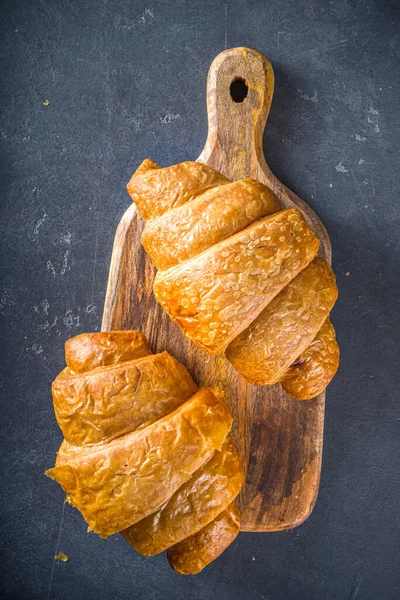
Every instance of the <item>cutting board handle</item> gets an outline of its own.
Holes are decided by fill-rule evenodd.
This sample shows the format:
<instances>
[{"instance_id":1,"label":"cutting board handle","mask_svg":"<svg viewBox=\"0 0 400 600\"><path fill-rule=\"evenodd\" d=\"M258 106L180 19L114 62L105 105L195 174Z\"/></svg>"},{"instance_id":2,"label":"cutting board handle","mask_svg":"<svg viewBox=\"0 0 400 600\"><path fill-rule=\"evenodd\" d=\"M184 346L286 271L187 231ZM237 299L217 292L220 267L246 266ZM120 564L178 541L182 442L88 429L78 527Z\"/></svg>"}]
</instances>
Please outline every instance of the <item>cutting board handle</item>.
<instances>
[{"instance_id":1,"label":"cutting board handle","mask_svg":"<svg viewBox=\"0 0 400 600\"><path fill-rule=\"evenodd\" d=\"M209 70L207 84L208 135L205 147L197 161L210 164L232 180L244 178L256 168L266 168L262 145L263 133L271 104L274 86L274 74L271 64L265 56L254 50L242 47L227 50L219 54L212 63Z\"/></svg>"},{"instance_id":2,"label":"cutting board handle","mask_svg":"<svg viewBox=\"0 0 400 600\"><path fill-rule=\"evenodd\" d=\"M270 170L265 159L263 149L263 133L271 105L274 87L274 75L272 65L264 55L250 48L240 47L227 50L219 54L213 61L209 69L207 84L208 134L204 148L197 161L212 167L234 181L248 177L251 177L265 184L273 190L280 200L283 208L298 207L321 240L321 254L329 264L331 260L331 248L329 238L321 221L308 205L280 182Z\"/></svg>"}]
</instances>

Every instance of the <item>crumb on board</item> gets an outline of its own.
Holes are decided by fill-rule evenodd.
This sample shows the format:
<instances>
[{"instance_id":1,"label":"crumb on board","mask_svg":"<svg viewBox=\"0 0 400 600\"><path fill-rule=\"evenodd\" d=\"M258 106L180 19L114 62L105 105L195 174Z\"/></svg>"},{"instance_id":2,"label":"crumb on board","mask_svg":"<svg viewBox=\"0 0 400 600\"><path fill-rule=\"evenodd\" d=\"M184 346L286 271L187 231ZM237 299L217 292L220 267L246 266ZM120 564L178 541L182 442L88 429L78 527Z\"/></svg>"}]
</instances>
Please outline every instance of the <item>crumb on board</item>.
<instances>
[{"instance_id":1,"label":"crumb on board","mask_svg":"<svg viewBox=\"0 0 400 600\"><path fill-rule=\"evenodd\" d=\"M350 275L350 272L346 272L345 275L348 276Z\"/></svg>"},{"instance_id":2,"label":"crumb on board","mask_svg":"<svg viewBox=\"0 0 400 600\"><path fill-rule=\"evenodd\" d=\"M252 556L252 561L255 561L256 560L255 556Z\"/></svg>"},{"instance_id":3,"label":"crumb on board","mask_svg":"<svg viewBox=\"0 0 400 600\"><path fill-rule=\"evenodd\" d=\"M59 552L56 556L55 554L54 560L59 560L63 562L68 562L69 559L67 555L62 552Z\"/></svg>"},{"instance_id":4,"label":"crumb on board","mask_svg":"<svg viewBox=\"0 0 400 600\"><path fill-rule=\"evenodd\" d=\"M47 97L43 103L44 106L49 106L51 104L48 98Z\"/></svg>"},{"instance_id":5,"label":"crumb on board","mask_svg":"<svg viewBox=\"0 0 400 600\"><path fill-rule=\"evenodd\" d=\"M115 536L114 541L118 542L119 540L120 539L116 537Z\"/></svg>"}]
</instances>

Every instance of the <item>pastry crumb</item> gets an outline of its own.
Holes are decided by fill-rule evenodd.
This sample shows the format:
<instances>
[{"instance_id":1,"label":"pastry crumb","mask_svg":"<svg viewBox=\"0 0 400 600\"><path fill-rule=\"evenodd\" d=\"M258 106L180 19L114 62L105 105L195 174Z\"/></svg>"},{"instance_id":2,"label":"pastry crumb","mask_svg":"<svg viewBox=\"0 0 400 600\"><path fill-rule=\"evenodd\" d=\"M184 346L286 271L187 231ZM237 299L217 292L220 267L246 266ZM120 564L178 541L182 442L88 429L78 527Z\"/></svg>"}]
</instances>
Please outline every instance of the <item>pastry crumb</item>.
<instances>
[{"instance_id":1,"label":"pastry crumb","mask_svg":"<svg viewBox=\"0 0 400 600\"><path fill-rule=\"evenodd\" d=\"M345 275L348 276L350 275L350 272L346 272Z\"/></svg>"},{"instance_id":2,"label":"pastry crumb","mask_svg":"<svg viewBox=\"0 0 400 600\"><path fill-rule=\"evenodd\" d=\"M68 562L69 559L67 555L62 552L59 552L54 558L54 560L59 560L63 562Z\"/></svg>"},{"instance_id":3,"label":"pastry crumb","mask_svg":"<svg viewBox=\"0 0 400 600\"><path fill-rule=\"evenodd\" d=\"M255 556L252 556L252 561L255 561L256 560Z\"/></svg>"},{"instance_id":4,"label":"pastry crumb","mask_svg":"<svg viewBox=\"0 0 400 600\"><path fill-rule=\"evenodd\" d=\"M44 106L49 106L51 104L49 100L49 99L46 98L44 102L43 103Z\"/></svg>"}]
</instances>

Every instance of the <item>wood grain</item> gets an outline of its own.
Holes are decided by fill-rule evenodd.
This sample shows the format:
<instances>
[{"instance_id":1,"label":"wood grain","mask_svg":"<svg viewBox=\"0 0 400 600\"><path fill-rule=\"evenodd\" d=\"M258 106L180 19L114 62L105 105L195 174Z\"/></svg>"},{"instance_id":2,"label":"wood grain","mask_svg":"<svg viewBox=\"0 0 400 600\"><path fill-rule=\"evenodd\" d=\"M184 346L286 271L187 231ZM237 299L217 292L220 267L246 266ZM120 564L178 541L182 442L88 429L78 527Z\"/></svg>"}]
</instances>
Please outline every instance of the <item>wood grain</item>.
<instances>
[{"instance_id":1,"label":"wood grain","mask_svg":"<svg viewBox=\"0 0 400 600\"><path fill-rule=\"evenodd\" d=\"M246 484L239 498L239 506L242 512L242 531L275 531L295 527L308 517L314 506L318 490L321 466L325 393L310 401L297 401L288 396L279 384L267 387L250 386L223 357L206 355L187 339L156 302L152 293L152 286L155 270L140 244L140 236L144 224L132 204L125 213L116 232L102 325L103 330L134 328L147 335L151 349L155 352L167 350L187 367L198 384L216 386L224 390L234 421L233 433L246 469ZM262 148L262 137L272 98L274 82L273 70L268 60L256 51L245 48L236 48L224 52L217 56L210 67L207 86L207 99L209 130L205 148L197 160L217 169L233 181L250 176L271 187L286 208L295 206L300 209L321 240L320 254L330 263L331 249L327 232L314 212L272 174L265 161ZM248 90L247 97L241 102L233 101L230 90L231 83L239 77L244 80Z\"/></svg>"}]
</instances>

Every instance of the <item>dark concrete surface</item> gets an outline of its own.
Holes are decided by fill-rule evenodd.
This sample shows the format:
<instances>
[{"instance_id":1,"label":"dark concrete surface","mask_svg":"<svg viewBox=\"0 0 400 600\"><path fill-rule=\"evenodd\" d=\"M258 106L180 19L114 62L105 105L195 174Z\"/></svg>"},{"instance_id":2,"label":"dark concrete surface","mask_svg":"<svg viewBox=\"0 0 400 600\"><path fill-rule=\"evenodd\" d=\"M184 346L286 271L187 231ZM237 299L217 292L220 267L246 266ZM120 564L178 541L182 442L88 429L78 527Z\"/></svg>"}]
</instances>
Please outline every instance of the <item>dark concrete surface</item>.
<instances>
[{"instance_id":1,"label":"dark concrete surface","mask_svg":"<svg viewBox=\"0 0 400 600\"><path fill-rule=\"evenodd\" d=\"M0 11L2 91L1 142L1 237L2 247L0 292L1 342L1 598L43 600L167 599L232 600L376 600L400 598L399 543L399 226L399 13L394 2L381 0L230 1L17 0L3 1ZM150 559L139 557L118 535L104 541L87 531L79 512L63 504L63 491L42 472L52 465L61 439L51 407L50 383L63 365L63 342L73 334L99 329L114 231L130 200L124 188L134 169L147 155L163 165L197 158L206 138L205 82L209 63L223 48L243 45L251 46L271 58L276 74L276 92L265 136L265 154L273 171L319 213L331 236L340 297L332 314L342 351L341 369L328 391L322 479L317 505L310 519L295 531L267 534L242 534L223 556L197 577L182 578L172 571L163 555ZM60 549L70 557L67 564L52 560Z\"/></svg>"}]
</instances>

